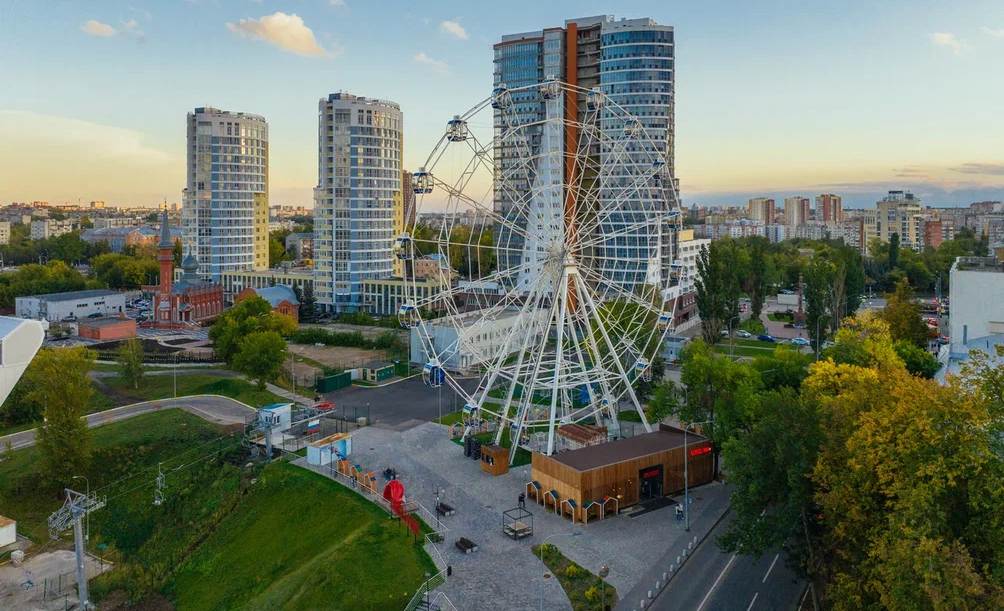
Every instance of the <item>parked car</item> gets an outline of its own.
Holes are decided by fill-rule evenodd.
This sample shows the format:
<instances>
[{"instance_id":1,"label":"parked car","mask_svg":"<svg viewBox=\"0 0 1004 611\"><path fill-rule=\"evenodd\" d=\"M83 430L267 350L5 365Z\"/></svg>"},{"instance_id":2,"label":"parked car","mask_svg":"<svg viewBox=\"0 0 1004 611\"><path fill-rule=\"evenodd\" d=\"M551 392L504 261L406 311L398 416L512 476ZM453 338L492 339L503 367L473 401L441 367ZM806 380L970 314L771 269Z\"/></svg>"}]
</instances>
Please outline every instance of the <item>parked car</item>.
<instances>
[{"instance_id":1,"label":"parked car","mask_svg":"<svg viewBox=\"0 0 1004 611\"><path fill-rule=\"evenodd\" d=\"M723 329L722 331L721 329L720 335L723 337L727 337L729 336L729 332L728 329Z\"/></svg>"},{"instance_id":2,"label":"parked car","mask_svg":"<svg viewBox=\"0 0 1004 611\"><path fill-rule=\"evenodd\" d=\"M765 342L775 343L776 341L774 337L768 334L762 334L757 336L757 340Z\"/></svg>"},{"instance_id":3,"label":"parked car","mask_svg":"<svg viewBox=\"0 0 1004 611\"><path fill-rule=\"evenodd\" d=\"M736 333L737 336L741 338L751 338L753 337L751 333L745 330L740 329Z\"/></svg>"},{"instance_id":4,"label":"parked car","mask_svg":"<svg viewBox=\"0 0 1004 611\"><path fill-rule=\"evenodd\" d=\"M99 318L104 316L104 314L99 312L95 312L87 316L87 318L93 319L95 318Z\"/></svg>"},{"instance_id":5,"label":"parked car","mask_svg":"<svg viewBox=\"0 0 1004 611\"><path fill-rule=\"evenodd\" d=\"M807 338L797 337L792 339L791 339L790 343L794 345L801 346L809 346L810 342Z\"/></svg>"}]
</instances>

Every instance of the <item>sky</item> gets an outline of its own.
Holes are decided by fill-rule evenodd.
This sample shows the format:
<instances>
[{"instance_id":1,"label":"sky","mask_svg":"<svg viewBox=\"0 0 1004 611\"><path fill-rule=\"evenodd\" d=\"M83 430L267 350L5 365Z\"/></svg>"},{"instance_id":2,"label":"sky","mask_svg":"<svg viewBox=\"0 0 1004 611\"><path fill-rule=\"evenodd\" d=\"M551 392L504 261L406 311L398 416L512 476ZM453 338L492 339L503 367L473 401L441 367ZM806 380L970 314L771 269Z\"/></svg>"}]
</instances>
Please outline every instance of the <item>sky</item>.
<instances>
[{"instance_id":1,"label":"sky","mask_svg":"<svg viewBox=\"0 0 1004 611\"><path fill-rule=\"evenodd\" d=\"M966 205L973 200L1004 199L1004 2L989 0L942 2L919 0L782 2L637 0L620 2L512 0L493 2L365 0L128 0L74 1L0 0L0 202L42 200L54 202L102 200L126 206L180 201L185 179L185 116L192 108L206 105L261 114L269 121L271 204L309 205L317 174L317 102L329 93L340 91L398 101L405 116L405 165L412 169L422 165L452 115L463 112L492 93L492 45L504 34L562 25L566 19L606 13L628 18L649 17L676 29L676 165L684 204L742 204L749 197L837 192L852 206L869 206L888 189L911 189L930 205Z\"/></svg>"}]
</instances>

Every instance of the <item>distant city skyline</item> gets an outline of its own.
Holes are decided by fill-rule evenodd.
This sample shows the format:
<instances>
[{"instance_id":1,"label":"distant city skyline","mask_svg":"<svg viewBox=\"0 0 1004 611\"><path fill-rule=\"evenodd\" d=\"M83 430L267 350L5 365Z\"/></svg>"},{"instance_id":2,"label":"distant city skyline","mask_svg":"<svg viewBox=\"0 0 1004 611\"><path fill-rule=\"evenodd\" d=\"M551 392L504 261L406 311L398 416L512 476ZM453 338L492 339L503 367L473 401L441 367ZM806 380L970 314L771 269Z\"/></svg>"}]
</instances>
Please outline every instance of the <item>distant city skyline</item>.
<instances>
[{"instance_id":1,"label":"distant city skyline","mask_svg":"<svg viewBox=\"0 0 1004 611\"><path fill-rule=\"evenodd\" d=\"M984 0L947 4L933 2L821 3L810 13L781 2L733 3L671 7L653 0L622 6L596 2L472 4L453 1L426 3L418 14L414 4L319 0L308 2L193 2L58 3L57 8L20 1L0 8L0 79L6 89L0 112L0 201L106 201L110 204L155 206L162 201L180 202L185 181L185 116L193 107L212 106L265 116L270 125L270 203L310 206L317 173L317 98L338 90L398 101L406 117L404 167L415 170L423 161L450 118L491 93L492 45L505 33L532 30L572 18L603 14L629 18L648 16L675 29L677 43L676 166L685 205L744 205L749 198L840 193L847 208L871 207L891 189L912 190L927 206L966 205L972 201L1004 199L1004 125L995 101L1004 95L1004 83L992 78L1004 59L1004 5Z\"/></svg>"}]
</instances>

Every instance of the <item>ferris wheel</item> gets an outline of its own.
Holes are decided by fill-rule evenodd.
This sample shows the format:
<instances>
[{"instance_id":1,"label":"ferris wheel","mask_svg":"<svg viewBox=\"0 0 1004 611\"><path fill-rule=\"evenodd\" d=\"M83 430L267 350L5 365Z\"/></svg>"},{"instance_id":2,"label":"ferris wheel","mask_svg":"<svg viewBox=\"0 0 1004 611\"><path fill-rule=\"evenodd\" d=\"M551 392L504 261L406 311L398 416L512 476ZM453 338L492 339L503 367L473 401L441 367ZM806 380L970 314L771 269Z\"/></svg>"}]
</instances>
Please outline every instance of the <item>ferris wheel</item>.
<instances>
[{"instance_id":1,"label":"ferris wheel","mask_svg":"<svg viewBox=\"0 0 1004 611\"><path fill-rule=\"evenodd\" d=\"M613 437L619 435L618 413L622 405L637 411L646 430L652 430L633 387L638 380L651 380L652 363L673 323L681 266L672 259L673 232L680 226L680 208L675 184L666 164L665 144L652 137L642 122L599 91L551 80L523 87L497 87L487 99L448 122L445 133L413 180L417 211L442 213L432 223L414 220L394 244L408 281L408 297L398 314L402 326L414 330L426 360L422 376L430 387L447 385L464 398L466 422L496 421L495 444L509 441L511 462L519 445L550 454L560 448L555 434L561 425L575 423L603 425ZM463 377L477 377L478 387L459 383Z\"/></svg>"}]
</instances>

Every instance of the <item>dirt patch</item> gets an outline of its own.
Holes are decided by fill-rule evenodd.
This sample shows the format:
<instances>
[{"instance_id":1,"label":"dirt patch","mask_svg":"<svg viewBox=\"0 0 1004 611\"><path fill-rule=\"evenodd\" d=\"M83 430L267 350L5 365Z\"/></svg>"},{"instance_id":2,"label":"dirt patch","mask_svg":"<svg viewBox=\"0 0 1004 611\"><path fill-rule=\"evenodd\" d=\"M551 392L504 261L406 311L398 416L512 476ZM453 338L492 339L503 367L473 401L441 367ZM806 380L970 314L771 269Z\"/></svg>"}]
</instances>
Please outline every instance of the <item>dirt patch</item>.
<instances>
[{"instance_id":1,"label":"dirt patch","mask_svg":"<svg viewBox=\"0 0 1004 611\"><path fill-rule=\"evenodd\" d=\"M387 353L383 351L351 347L321 346L298 344L289 344L289 349L296 354L313 360L327 367L346 369L358 368L372 361L390 361Z\"/></svg>"}]
</instances>

